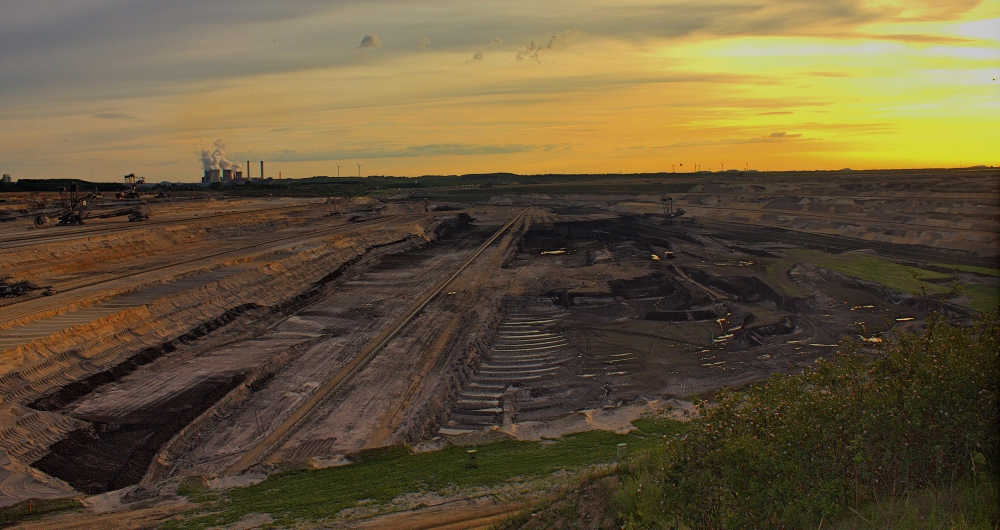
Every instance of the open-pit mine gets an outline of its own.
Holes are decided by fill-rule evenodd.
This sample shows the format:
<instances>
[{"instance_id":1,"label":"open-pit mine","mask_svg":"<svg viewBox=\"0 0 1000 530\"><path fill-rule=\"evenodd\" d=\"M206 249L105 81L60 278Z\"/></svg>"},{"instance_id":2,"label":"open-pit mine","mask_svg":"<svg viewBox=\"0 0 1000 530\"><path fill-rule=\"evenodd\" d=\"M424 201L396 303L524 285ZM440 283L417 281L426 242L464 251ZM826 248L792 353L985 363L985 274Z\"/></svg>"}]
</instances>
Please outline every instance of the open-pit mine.
<instances>
[{"instance_id":1,"label":"open-pit mine","mask_svg":"<svg viewBox=\"0 0 1000 530\"><path fill-rule=\"evenodd\" d=\"M77 226L37 225L26 215L0 224L0 272L11 287L0 300L0 506L31 499L94 495L130 487L135 497L165 482L191 476L214 478L271 472L297 465L332 466L347 463L363 449L430 441L440 444L486 433L512 436L567 416L658 399L688 399L800 369L834 353L844 336L872 342L920 323L931 310L963 322L997 306L1000 181L996 169L910 172L662 174L504 185L439 187L382 197L249 197L214 190L148 201L148 220L96 219ZM10 193L0 207L13 211L38 198Z\"/></svg>"}]
</instances>

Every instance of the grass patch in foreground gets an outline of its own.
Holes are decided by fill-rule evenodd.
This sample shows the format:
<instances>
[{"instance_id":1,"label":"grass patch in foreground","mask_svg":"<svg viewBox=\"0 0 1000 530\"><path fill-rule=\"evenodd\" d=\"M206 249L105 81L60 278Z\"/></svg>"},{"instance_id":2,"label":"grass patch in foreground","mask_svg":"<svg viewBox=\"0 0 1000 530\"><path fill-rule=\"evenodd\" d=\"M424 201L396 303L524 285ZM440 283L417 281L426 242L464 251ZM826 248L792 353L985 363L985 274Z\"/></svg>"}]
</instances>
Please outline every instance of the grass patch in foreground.
<instances>
[{"instance_id":1,"label":"grass patch in foreground","mask_svg":"<svg viewBox=\"0 0 1000 530\"><path fill-rule=\"evenodd\" d=\"M5 526L21 522L26 522L59 512L67 512L82 509L82 505L77 498L58 498L56 499L34 499L22 501L16 504L0 509L0 526Z\"/></svg>"},{"instance_id":2,"label":"grass patch in foreground","mask_svg":"<svg viewBox=\"0 0 1000 530\"><path fill-rule=\"evenodd\" d=\"M854 530L874 528L890 528L894 530L919 530L930 529L953 530L970 530L974 529L991 530L996 528L1000 502L997 486L986 473L978 480L964 481L955 485L941 488L933 487L883 499L871 503L828 526L833 530Z\"/></svg>"},{"instance_id":3,"label":"grass patch in foreground","mask_svg":"<svg viewBox=\"0 0 1000 530\"><path fill-rule=\"evenodd\" d=\"M603 431L592 431L541 442L500 441L477 447L479 467L473 470L466 466L466 448L456 447L415 455L392 448L366 453L360 463L326 469L293 471L277 474L254 486L232 489L222 494L217 502L204 504L203 513L190 513L184 521L169 521L164 528L199 528L229 524L248 514L265 513L272 516L277 527L287 526L296 521L321 521L332 518L341 510L363 504L384 504L403 494L419 492L453 494L467 488L495 486L515 478L544 477L560 469L575 470L594 464L612 461L615 457L617 443L628 443L631 452L647 450L663 441L663 435L682 432L687 426L683 423L667 420L643 420L639 429L624 435Z\"/></svg>"},{"instance_id":4,"label":"grass patch in foreground","mask_svg":"<svg viewBox=\"0 0 1000 530\"><path fill-rule=\"evenodd\" d=\"M974 266L937 263L929 263L926 265L951 270L956 270L964 272L968 272L977 274L995 276L1000 276L1000 269Z\"/></svg>"},{"instance_id":5,"label":"grass patch in foreground","mask_svg":"<svg viewBox=\"0 0 1000 530\"><path fill-rule=\"evenodd\" d=\"M645 457L620 467L622 482L615 496L627 528L813 528L886 503L886 499L924 490L928 496L963 483L996 482L1000 461L997 425L1000 394L1000 323L995 312L970 328L952 326L939 317L929 317L924 333L898 335L894 341L873 345L846 343L843 353L800 374L777 375L744 391L720 391L717 407L702 407L702 414L683 436L672 436ZM1000 519L996 504L973 501L972 515L985 505L988 520Z\"/></svg>"},{"instance_id":6,"label":"grass patch in foreground","mask_svg":"<svg viewBox=\"0 0 1000 530\"><path fill-rule=\"evenodd\" d=\"M962 286L961 293L969 297L969 301L963 305L971 309L984 313L997 309L1000 302L1000 287L996 286L980 284L966 284Z\"/></svg>"}]
</instances>

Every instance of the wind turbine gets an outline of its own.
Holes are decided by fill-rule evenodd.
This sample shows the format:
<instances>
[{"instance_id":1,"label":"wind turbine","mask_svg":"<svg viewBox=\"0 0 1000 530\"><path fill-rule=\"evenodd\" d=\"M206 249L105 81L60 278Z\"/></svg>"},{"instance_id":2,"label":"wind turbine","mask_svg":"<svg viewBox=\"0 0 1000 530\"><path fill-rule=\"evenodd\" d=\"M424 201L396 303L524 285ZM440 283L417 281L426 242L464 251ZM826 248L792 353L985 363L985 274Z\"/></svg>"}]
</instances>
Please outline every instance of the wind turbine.
<instances>
[{"instance_id":1,"label":"wind turbine","mask_svg":"<svg viewBox=\"0 0 1000 530\"><path fill-rule=\"evenodd\" d=\"M336 164L338 170L337 175L339 179L340 176L340 170L342 166L340 164Z\"/></svg>"},{"instance_id":2,"label":"wind turbine","mask_svg":"<svg viewBox=\"0 0 1000 530\"><path fill-rule=\"evenodd\" d=\"M357 164L358 166L359 174L359 178L361 178L361 170L362 164Z\"/></svg>"}]
</instances>

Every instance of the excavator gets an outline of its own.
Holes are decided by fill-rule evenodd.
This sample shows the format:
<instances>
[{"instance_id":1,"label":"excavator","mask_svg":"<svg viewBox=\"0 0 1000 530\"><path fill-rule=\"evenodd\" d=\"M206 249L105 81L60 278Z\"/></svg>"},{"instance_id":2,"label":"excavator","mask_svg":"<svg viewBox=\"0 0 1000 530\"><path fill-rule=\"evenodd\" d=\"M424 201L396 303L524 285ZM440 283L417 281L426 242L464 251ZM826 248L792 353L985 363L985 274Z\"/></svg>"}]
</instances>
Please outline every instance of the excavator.
<instances>
[{"instance_id":1,"label":"excavator","mask_svg":"<svg viewBox=\"0 0 1000 530\"><path fill-rule=\"evenodd\" d=\"M671 225L676 221L674 220L686 214L685 210L680 208L674 209L674 199L671 197L662 198L664 214L664 218L663 225Z\"/></svg>"},{"instance_id":2,"label":"excavator","mask_svg":"<svg viewBox=\"0 0 1000 530\"><path fill-rule=\"evenodd\" d=\"M135 199L139 199L140 197L138 186L145 183L145 177L138 177L133 173L124 176L124 178L126 189L116 193L116 198L120 200Z\"/></svg>"},{"instance_id":3,"label":"excavator","mask_svg":"<svg viewBox=\"0 0 1000 530\"><path fill-rule=\"evenodd\" d=\"M78 184L74 182L69 185L69 189L59 188L61 208L55 212L39 213L34 219L34 225L39 228L51 222L50 215L57 219L57 225L65 226L74 225L83 225L85 219L102 219L127 216L130 222L141 222L149 219L149 215L145 213L137 206L108 210L94 208L93 211L88 210L88 202L102 197L96 190L92 193L81 193Z\"/></svg>"}]
</instances>

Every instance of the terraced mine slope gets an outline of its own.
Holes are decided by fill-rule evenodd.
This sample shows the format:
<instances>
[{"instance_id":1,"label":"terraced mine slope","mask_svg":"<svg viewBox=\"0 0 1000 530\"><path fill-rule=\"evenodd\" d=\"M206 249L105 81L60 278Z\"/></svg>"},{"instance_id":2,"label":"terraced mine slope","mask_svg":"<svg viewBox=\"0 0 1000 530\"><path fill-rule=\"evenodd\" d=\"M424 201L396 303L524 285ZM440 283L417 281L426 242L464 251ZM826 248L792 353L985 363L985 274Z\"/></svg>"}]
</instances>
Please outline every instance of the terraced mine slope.
<instances>
[{"instance_id":1,"label":"terraced mine slope","mask_svg":"<svg viewBox=\"0 0 1000 530\"><path fill-rule=\"evenodd\" d=\"M999 290L1000 179L995 170L884 175L881 184L850 174L836 179L805 174L667 175L595 181L571 193L557 185L437 190L428 194L451 203L426 203L418 193L384 202L367 199L178 199L154 203L150 224L95 222L79 227L29 228L29 221L12 221L0 241L2 272L40 287L0 301L0 504L123 490L112 497L124 503L172 495L180 479L239 484L284 468L339 466L367 458L373 450L404 443L424 449L601 426L617 412L757 381L775 372L791 372L834 354L844 336L875 342L895 331L917 327L932 309L962 323L998 306ZM666 216L668 195L685 215Z\"/></svg>"},{"instance_id":2,"label":"terraced mine slope","mask_svg":"<svg viewBox=\"0 0 1000 530\"><path fill-rule=\"evenodd\" d=\"M349 222L345 216L327 216L332 208L304 202L291 210L281 200L272 211L261 206L254 215L240 213L238 224L215 226L225 215L207 224L196 218L136 229L154 238L195 239L191 246L172 244L152 261L145 248L131 249L134 234L94 247L88 231L75 238L59 232L59 241L45 246L28 239L18 246L21 250L3 255L11 271L34 266L36 282L50 282L57 294L10 300L0 310L0 365L5 417L0 443L13 464L30 464L89 493L140 481L160 446L207 409L273 362L270 356L237 355L229 357L216 349L238 337L253 337L310 302L359 262L377 260L382 253L424 246L448 230L435 217L404 210L369 221ZM119 400L106 409L80 397L118 395L112 388L129 375L142 381L139 403ZM68 256L82 256L97 269L90 275L70 270ZM164 361L186 369L163 374L156 371ZM31 252L37 245L64 261L47 261L43 251ZM99 260L96 256L119 255L121 259ZM299 341L286 344L285 348L301 347Z\"/></svg>"}]
</instances>

